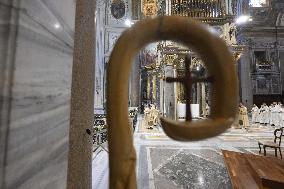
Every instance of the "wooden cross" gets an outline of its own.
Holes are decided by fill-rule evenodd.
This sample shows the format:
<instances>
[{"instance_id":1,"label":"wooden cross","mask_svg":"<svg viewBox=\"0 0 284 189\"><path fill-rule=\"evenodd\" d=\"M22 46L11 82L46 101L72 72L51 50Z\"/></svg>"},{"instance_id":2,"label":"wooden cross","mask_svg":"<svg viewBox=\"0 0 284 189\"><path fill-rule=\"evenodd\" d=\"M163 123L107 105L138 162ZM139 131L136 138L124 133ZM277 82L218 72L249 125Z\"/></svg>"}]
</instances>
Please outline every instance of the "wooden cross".
<instances>
[{"instance_id":1,"label":"wooden cross","mask_svg":"<svg viewBox=\"0 0 284 189\"><path fill-rule=\"evenodd\" d=\"M213 76L211 76L203 78L199 78L191 76L190 66L191 62L190 61L190 57L186 56L185 59L185 76L183 77L179 77L175 78L171 77L167 77L165 80L170 83L175 82L179 82L183 84L185 88L186 104L186 121L188 121L192 120L192 118L190 106L190 98L192 89L192 85L195 83L204 82L213 82Z\"/></svg>"}]
</instances>

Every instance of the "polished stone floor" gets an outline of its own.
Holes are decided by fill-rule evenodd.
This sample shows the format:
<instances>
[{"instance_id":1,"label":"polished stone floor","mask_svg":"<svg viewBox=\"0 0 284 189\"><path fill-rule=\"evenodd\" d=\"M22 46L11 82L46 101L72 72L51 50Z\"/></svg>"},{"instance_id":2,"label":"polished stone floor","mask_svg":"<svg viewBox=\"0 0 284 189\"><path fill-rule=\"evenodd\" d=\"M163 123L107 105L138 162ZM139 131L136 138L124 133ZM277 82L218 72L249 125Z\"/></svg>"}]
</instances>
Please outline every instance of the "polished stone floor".
<instances>
[{"instance_id":1,"label":"polished stone floor","mask_svg":"<svg viewBox=\"0 0 284 189\"><path fill-rule=\"evenodd\" d=\"M165 135L161 128L155 128L155 132L146 130L142 128L142 120L140 117L134 136L134 141L138 158L137 163L137 167L138 189L170 189L174 188L183 189L221 189L232 188L226 168L221 153L221 149L258 154L257 140L264 140L273 141L273 132L275 128L269 126L265 127L257 126L252 126L249 130L237 129L230 129L226 132L216 137L196 142L182 142L174 141ZM93 171L93 188L106 188L107 177L103 175L108 174L107 165L103 160L100 164L99 160L107 157L107 152L103 150L94 156L93 167L97 170L101 169L105 172ZM274 156L274 150L267 150L268 156ZM97 178L101 178L100 182Z\"/></svg>"}]
</instances>

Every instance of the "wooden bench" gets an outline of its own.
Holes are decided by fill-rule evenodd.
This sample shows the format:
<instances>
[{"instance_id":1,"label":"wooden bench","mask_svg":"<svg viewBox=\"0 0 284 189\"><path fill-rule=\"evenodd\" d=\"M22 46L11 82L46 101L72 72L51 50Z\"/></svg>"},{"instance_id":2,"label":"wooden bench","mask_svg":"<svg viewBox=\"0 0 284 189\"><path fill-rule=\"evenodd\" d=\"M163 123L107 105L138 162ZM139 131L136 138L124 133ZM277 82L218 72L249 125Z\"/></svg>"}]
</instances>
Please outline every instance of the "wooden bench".
<instances>
[{"instance_id":1,"label":"wooden bench","mask_svg":"<svg viewBox=\"0 0 284 189\"><path fill-rule=\"evenodd\" d=\"M274 148L275 152L275 156L277 157L277 149L279 149L279 151L281 159L282 159L282 155L280 146L281 144L281 140L283 133L283 128L279 128L281 129L277 129L274 131L274 135L275 137L273 142L262 141L258 141L259 148L259 150L260 148L259 153L261 153L261 146L263 146L264 152L264 156L266 156L266 149L267 147L272 148ZM277 140L279 140L278 144L277 141Z\"/></svg>"},{"instance_id":2,"label":"wooden bench","mask_svg":"<svg viewBox=\"0 0 284 189\"><path fill-rule=\"evenodd\" d=\"M236 189L280 189L284 188L284 161L273 157L268 157L251 154L242 153L222 150L226 166L228 170L233 188Z\"/></svg>"}]
</instances>

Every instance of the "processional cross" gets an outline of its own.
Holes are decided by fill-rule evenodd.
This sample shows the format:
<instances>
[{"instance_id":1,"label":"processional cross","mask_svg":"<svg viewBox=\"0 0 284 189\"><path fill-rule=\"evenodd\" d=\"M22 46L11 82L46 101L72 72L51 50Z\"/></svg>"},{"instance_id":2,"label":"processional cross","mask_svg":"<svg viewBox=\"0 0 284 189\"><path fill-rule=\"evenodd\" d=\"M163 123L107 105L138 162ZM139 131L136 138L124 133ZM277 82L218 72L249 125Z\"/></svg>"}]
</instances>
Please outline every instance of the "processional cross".
<instances>
[{"instance_id":1,"label":"processional cross","mask_svg":"<svg viewBox=\"0 0 284 189\"><path fill-rule=\"evenodd\" d=\"M192 85L196 83L205 82L213 82L213 76L206 77L202 78L197 78L199 77L192 76L192 72L190 70L190 63L191 65L190 59L187 55L185 58L185 76L183 77L179 77L175 78L171 77L166 77L165 81L171 83L175 82L179 82L183 84L185 88L186 104L186 121L191 121L192 119L191 111L190 106L190 98L192 89Z\"/></svg>"}]
</instances>

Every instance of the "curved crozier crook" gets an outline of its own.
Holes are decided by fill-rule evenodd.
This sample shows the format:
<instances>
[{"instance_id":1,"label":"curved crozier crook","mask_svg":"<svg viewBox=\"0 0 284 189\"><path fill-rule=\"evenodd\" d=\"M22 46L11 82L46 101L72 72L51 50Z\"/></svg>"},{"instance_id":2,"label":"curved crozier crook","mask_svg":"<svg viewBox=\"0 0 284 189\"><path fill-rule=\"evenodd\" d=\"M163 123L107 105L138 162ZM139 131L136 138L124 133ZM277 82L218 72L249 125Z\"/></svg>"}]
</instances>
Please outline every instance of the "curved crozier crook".
<instances>
[{"instance_id":1,"label":"curved crozier crook","mask_svg":"<svg viewBox=\"0 0 284 189\"><path fill-rule=\"evenodd\" d=\"M171 40L183 43L185 45L192 48L200 55L214 79L212 90L212 109L210 119L202 121L192 122L181 122L160 118L164 131L171 137L178 140L196 140L214 136L221 133L227 129L233 121L236 114L237 106L237 93L238 95L236 72L233 64L233 60L224 42L217 37L210 34L205 27L193 20L183 17L165 16L152 19L148 19L140 21L124 32L118 40L112 52L108 66L107 79L107 118L109 138L110 168L110 188L121 189L129 188L130 189L136 188L135 163L136 157L133 145L133 140L132 131L128 119L128 80L133 60L138 51L149 43L160 40Z\"/></svg>"}]
</instances>

